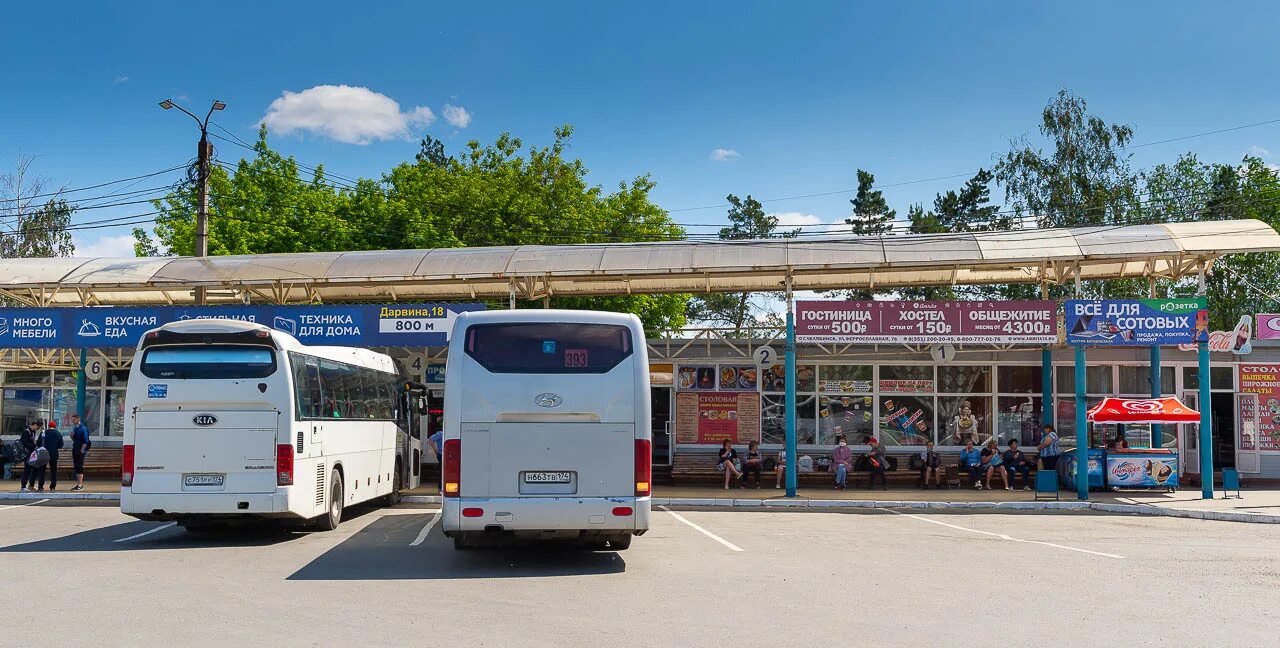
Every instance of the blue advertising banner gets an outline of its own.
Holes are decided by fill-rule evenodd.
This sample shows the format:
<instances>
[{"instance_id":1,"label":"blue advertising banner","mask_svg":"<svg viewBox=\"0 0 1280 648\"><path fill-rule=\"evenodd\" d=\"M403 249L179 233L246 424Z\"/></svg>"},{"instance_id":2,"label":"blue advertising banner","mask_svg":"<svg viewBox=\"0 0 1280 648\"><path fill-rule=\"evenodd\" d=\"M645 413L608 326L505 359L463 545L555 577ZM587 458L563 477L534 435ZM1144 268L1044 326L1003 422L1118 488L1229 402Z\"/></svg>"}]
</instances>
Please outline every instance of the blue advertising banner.
<instances>
[{"instance_id":1,"label":"blue advertising banner","mask_svg":"<svg viewBox=\"0 0 1280 648\"><path fill-rule=\"evenodd\" d=\"M1094 300L1067 300L1065 307L1066 342L1072 345L1103 346L1145 346L1189 344L1208 339L1208 314L1206 297L1176 299Z\"/></svg>"},{"instance_id":2,"label":"blue advertising banner","mask_svg":"<svg viewBox=\"0 0 1280 648\"><path fill-rule=\"evenodd\" d=\"M305 344L371 347L412 347L445 345L454 320L459 312L485 309L483 304L356 304L347 305L164 307L0 308L0 348L133 348L146 331L170 322L194 319L234 319L260 323L290 334Z\"/></svg>"}]
</instances>

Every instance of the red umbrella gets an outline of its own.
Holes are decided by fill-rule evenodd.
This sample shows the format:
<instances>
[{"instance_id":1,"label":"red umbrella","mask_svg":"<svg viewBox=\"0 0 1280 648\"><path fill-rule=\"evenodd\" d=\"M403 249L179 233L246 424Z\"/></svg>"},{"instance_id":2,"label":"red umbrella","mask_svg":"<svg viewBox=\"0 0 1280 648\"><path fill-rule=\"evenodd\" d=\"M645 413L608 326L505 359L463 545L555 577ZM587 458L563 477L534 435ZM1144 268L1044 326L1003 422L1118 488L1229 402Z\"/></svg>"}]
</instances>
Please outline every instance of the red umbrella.
<instances>
[{"instance_id":1,"label":"red umbrella","mask_svg":"<svg viewBox=\"0 0 1280 648\"><path fill-rule=\"evenodd\" d=\"M1087 412L1087 417L1090 422L1101 423L1139 424L1147 423L1154 424L1200 423L1200 413L1181 403L1177 397L1169 397L1140 399L1118 398L1107 398Z\"/></svg>"}]
</instances>

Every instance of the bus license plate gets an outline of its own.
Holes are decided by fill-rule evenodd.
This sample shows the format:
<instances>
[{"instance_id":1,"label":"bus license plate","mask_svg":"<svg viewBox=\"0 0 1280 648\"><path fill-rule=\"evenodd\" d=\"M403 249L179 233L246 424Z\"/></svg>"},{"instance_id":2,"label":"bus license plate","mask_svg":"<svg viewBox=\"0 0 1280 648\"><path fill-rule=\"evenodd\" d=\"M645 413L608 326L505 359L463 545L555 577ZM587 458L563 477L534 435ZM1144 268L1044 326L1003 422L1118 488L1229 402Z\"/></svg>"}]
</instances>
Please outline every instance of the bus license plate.
<instances>
[{"instance_id":1,"label":"bus license plate","mask_svg":"<svg viewBox=\"0 0 1280 648\"><path fill-rule=\"evenodd\" d=\"M557 472L528 472L524 473L524 482L530 484L569 484L572 480L572 473L567 471L559 471Z\"/></svg>"},{"instance_id":2,"label":"bus license plate","mask_svg":"<svg viewBox=\"0 0 1280 648\"><path fill-rule=\"evenodd\" d=\"M199 487L203 486L210 487L220 487L224 485L225 474L183 474L184 486L192 486Z\"/></svg>"}]
</instances>

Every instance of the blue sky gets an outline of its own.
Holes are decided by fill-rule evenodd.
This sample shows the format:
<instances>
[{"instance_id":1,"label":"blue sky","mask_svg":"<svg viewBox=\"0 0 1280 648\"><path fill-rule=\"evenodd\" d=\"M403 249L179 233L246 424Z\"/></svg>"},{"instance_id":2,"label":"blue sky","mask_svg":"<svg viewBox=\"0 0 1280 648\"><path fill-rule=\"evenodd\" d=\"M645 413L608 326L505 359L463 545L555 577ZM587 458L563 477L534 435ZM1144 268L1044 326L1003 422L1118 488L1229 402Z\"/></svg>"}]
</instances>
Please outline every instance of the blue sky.
<instances>
[{"instance_id":1,"label":"blue sky","mask_svg":"<svg viewBox=\"0 0 1280 648\"><path fill-rule=\"evenodd\" d=\"M839 191L854 187L856 168L866 168L887 184L972 172L1008 148L1008 138L1034 130L1040 109L1063 86L1087 98L1094 113L1134 125L1138 144L1280 118L1280 50L1275 39L1280 3L1104 2L885 2L405 3L259 2L21 3L7 8L0 36L0 171L8 171L18 151L39 155L35 171L72 189L174 166L195 155L195 124L176 111L162 112L155 103L169 96L202 113L215 97L229 105L215 120L246 140L270 113L275 148L348 177L375 175L416 153L418 136L428 132L456 151L468 138L490 141L503 130L545 144L559 123L577 127L573 150L591 169L591 180L606 187L647 172L658 181L655 197L681 224L723 223L724 209L688 209L722 204L726 193L772 198ZM1139 166L1170 159L1189 149L1212 161L1236 161L1250 151L1280 163L1280 123L1136 150ZM848 194L765 203L768 209L805 224L838 222L848 212ZM955 179L886 188L886 196L900 212L964 181ZM126 252L128 228L76 232L82 254ZM81 213L79 222L150 210L138 205ZM238 150L223 143L220 158L237 160Z\"/></svg>"}]
</instances>

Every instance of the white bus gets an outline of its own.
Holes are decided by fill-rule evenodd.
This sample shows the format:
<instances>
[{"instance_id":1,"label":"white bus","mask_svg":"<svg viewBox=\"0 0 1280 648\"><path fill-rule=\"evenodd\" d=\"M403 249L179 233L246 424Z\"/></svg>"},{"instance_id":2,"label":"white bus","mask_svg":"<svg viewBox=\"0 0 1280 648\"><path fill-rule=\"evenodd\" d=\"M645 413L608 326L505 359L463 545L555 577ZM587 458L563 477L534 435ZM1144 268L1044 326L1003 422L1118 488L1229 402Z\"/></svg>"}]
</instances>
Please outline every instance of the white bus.
<instances>
[{"instance_id":1,"label":"white bus","mask_svg":"<svg viewBox=\"0 0 1280 648\"><path fill-rule=\"evenodd\" d=\"M312 527L330 531L339 524L344 507L377 498L394 505L402 489L416 487L414 464L421 454L416 388L405 380L392 358L361 348L305 346L289 335L259 324L230 320L201 319L170 323L146 333L139 344L128 381L122 469L121 512L143 520L175 520L190 530L220 525L237 518L272 518L291 526L306 522Z\"/></svg>"},{"instance_id":2,"label":"white bus","mask_svg":"<svg viewBox=\"0 0 1280 648\"><path fill-rule=\"evenodd\" d=\"M443 530L459 549L471 548L487 536L575 539L595 548L627 549L633 537L648 530L651 506L651 449L649 375L646 345L641 322L636 316L611 313L546 310L464 312L455 323L448 353L444 409Z\"/></svg>"}]
</instances>

